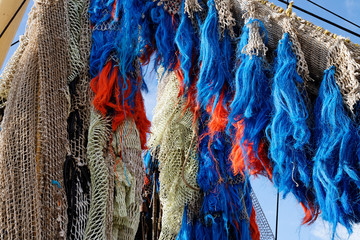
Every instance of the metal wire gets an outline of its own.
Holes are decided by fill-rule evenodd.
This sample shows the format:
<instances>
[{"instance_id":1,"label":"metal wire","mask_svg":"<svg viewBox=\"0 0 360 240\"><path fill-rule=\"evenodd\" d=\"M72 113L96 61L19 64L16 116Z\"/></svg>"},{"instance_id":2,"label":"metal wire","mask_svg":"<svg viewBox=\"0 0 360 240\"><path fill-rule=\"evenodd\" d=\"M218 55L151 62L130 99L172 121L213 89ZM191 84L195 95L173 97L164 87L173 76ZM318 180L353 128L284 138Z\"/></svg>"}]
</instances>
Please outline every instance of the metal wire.
<instances>
[{"instance_id":1,"label":"metal wire","mask_svg":"<svg viewBox=\"0 0 360 240\"><path fill-rule=\"evenodd\" d=\"M307 14L320 20L334 26L338 28L355 36L360 38L360 34L355 32L351 30L341 26L329 20L322 17L318 16L317 15L302 8L295 5L292 6L292 7ZM287 4L287 1L281 0L277 0L280 2Z\"/></svg>"},{"instance_id":2,"label":"metal wire","mask_svg":"<svg viewBox=\"0 0 360 240\"><path fill-rule=\"evenodd\" d=\"M310 0L305 0L320 8L328 12L341 19L359 28L360 28L360 26L349 20L341 16L330 10L329 10L322 6Z\"/></svg>"}]
</instances>

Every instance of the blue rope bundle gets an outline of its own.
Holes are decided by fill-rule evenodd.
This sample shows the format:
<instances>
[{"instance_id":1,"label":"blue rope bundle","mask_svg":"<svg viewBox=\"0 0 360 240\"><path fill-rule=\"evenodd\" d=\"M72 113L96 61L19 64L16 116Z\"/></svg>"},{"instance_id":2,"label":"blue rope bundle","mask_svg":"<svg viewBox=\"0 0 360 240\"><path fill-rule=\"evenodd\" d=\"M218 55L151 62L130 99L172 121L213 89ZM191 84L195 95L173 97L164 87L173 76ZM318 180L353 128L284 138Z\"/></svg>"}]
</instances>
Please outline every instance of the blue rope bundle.
<instances>
[{"instance_id":1,"label":"blue rope bundle","mask_svg":"<svg viewBox=\"0 0 360 240\"><path fill-rule=\"evenodd\" d=\"M209 0L207 4L209 8L207 17L201 26L200 49L200 55L199 59L201 66L198 83L197 82L198 99L197 99L201 107L205 108L210 105L214 109L218 102L225 83L229 86L229 91L233 85L231 70L233 66L232 55L233 50L232 49L230 38L226 30L222 40L218 30L218 15L216 9L214 0Z\"/></svg>"},{"instance_id":2,"label":"blue rope bundle","mask_svg":"<svg viewBox=\"0 0 360 240\"><path fill-rule=\"evenodd\" d=\"M333 238L338 222L346 227L349 233L352 233L351 222L360 222L360 207L359 200L360 186L359 145L359 135L354 123L348 116L348 114L344 107L341 94L335 79L335 67L333 66L324 72L324 78L321 85L315 107L316 121L315 133L317 150L313 159L314 163L313 176L315 189L318 202L322 211L322 217L333 225Z\"/></svg>"},{"instance_id":3,"label":"blue rope bundle","mask_svg":"<svg viewBox=\"0 0 360 240\"><path fill-rule=\"evenodd\" d=\"M156 60L158 64L162 65L166 69L173 70L177 62L177 58L176 54L177 50L175 42L175 38L178 21L177 16L171 16L168 12L164 10L162 6L158 6L152 9L151 14L152 21L158 25L156 31L155 36L157 48Z\"/></svg>"},{"instance_id":4,"label":"blue rope bundle","mask_svg":"<svg viewBox=\"0 0 360 240\"><path fill-rule=\"evenodd\" d=\"M255 24L259 25L260 36L263 36L263 40L266 45L267 41L267 34L262 22L256 19L250 19L247 24L243 27L241 38L238 45L237 54L240 64L236 71L235 80L235 91L234 98L230 106L231 111L229 117L228 129L238 121L243 120L245 127L242 139L239 144L245 144L245 141L253 144L253 150L256 156L260 141L264 136L264 129L269 124L271 108L270 101L270 87L268 77L268 72L266 60L264 56L255 55L250 56L242 52L248 43L249 39L249 26Z\"/></svg>"},{"instance_id":5,"label":"blue rope bundle","mask_svg":"<svg viewBox=\"0 0 360 240\"><path fill-rule=\"evenodd\" d=\"M209 144L210 137L208 136L206 124L200 124L199 134L202 136L199 145L199 158L198 183L201 190L204 194L201 210L197 220L187 219L187 213L184 211L182 227L177 239L230 239L235 239L250 240L251 238L249 219L244 218L244 211L249 217L251 214L252 204L249 191L250 186L239 174L236 178L232 171L230 161L227 160L231 150L231 145L230 141L223 141L227 138L224 133L218 133L213 139L211 146ZM205 112L202 117L203 122L208 121L209 117ZM245 210L243 202L245 203Z\"/></svg>"},{"instance_id":6,"label":"blue rope bundle","mask_svg":"<svg viewBox=\"0 0 360 240\"><path fill-rule=\"evenodd\" d=\"M292 44L289 38L289 34L285 33L282 40L278 44L272 89L273 109L273 116L271 122L267 128L268 139L270 143L269 154L274 164L273 169L273 179L276 186L283 192L285 197L290 192L294 194L297 200L309 208L314 205L310 202L313 198L310 190L312 181L311 168L312 164L306 153L310 150L309 146L311 134L307 124L308 118L308 112L302 94L298 89L297 84L303 84L303 80L298 74L296 68L297 59L292 49Z\"/></svg>"},{"instance_id":7,"label":"blue rope bundle","mask_svg":"<svg viewBox=\"0 0 360 240\"><path fill-rule=\"evenodd\" d=\"M179 50L180 56L181 68L184 74L183 86L186 92L194 81L193 71L196 66L199 55L199 38L196 33L193 25L187 13L184 10L185 0L182 5L181 15L181 19L179 27L176 33L175 41Z\"/></svg>"}]
</instances>

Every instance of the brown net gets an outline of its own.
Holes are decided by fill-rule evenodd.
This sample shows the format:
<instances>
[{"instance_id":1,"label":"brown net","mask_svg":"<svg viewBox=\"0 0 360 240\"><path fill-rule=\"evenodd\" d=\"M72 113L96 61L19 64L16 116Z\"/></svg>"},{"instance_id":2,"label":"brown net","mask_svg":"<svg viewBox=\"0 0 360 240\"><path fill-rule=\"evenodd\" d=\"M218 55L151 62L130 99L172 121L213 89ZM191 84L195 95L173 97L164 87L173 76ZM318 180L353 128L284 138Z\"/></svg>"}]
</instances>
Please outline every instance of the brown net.
<instances>
[{"instance_id":1,"label":"brown net","mask_svg":"<svg viewBox=\"0 0 360 240\"><path fill-rule=\"evenodd\" d=\"M67 117L69 108L67 78L68 58L68 52L67 3L63 1L36 1L27 31L28 43L19 59L18 66L12 82L2 124L0 158L1 199L0 222L0 231L3 239L64 239L66 235L66 226L67 222L65 193L62 173L64 161L69 150L67 135Z\"/></svg>"}]
</instances>

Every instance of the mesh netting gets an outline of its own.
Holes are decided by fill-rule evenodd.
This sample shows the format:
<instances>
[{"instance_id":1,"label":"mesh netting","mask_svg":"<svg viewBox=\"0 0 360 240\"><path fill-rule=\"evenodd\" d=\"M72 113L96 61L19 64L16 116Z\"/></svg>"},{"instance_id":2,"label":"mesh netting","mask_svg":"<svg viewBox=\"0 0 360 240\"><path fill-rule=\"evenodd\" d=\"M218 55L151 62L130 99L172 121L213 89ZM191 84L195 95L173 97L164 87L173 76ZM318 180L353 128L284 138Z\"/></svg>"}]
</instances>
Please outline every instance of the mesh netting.
<instances>
[{"instance_id":1,"label":"mesh netting","mask_svg":"<svg viewBox=\"0 0 360 240\"><path fill-rule=\"evenodd\" d=\"M265 44L263 40L265 36L261 36L259 23L254 21L250 24L248 24L249 26L249 38L248 42L244 48L241 51L246 54L250 56L262 56L262 57L266 56L266 53L268 49Z\"/></svg>"},{"instance_id":2,"label":"mesh netting","mask_svg":"<svg viewBox=\"0 0 360 240\"><path fill-rule=\"evenodd\" d=\"M159 161L159 167L160 173L159 177L160 185L160 200L163 207L162 224L160 239L175 239L180 229L185 205L196 201L199 197L199 193L197 189L197 173L198 165L196 157L197 149L195 138L192 127L193 119L193 114L188 110L184 111L184 103L182 99L178 99L179 87L178 80L173 72L169 72L160 80L158 90L159 96L153 119L152 132L149 145L153 150L152 154L155 154ZM160 145L159 151L154 150Z\"/></svg>"},{"instance_id":3,"label":"mesh netting","mask_svg":"<svg viewBox=\"0 0 360 240\"><path fill-rule=\"evenodd\" d=\"M218 13L219 21L219 26L220 34L223 35L226 28L227 30L228 28L230 36L234 37L235 36L233 28L236 24L235 18L233 16L232 11L233 5L233 1L229 0L215 0L215 5Z\"/></svg>"},{"instance_id":4,"label":"mesh netting","mask_svg":"<svg viewBox=\"0 0 360 240\"><path fill-rule=\"evenodd\" d=\"M171 15L179 13L179 11L181 7L181 0L152 0L155 2L159 2L157 3L159 6L163 5L164 9L170 13Z\"/></svg>"},{"instance_id":5,"label":"mesh netting","mask_svg":"<svg viewBox=\"0 0 360 240\"><path fill-rule=\"evenodd\" d=\"M27 31L28 42L18 60L18 65L12 81L2 124L0 157L1 201L0 219L1 225L0 229L3 239L56 239L65 238L67 219L65 194L62 173L64 161L68 152L67 127L68 104L67 76L68 56L67 57L68 48L67 9L67 3L63 1L36 1Z\"/></svg>"},{"instance_id":6,"label":"mesh netting","mask_svg":"<svg viewBox=\"0 0 360 240\"><path fill-rule=\"evenodd\" d=\"M329 56L329 66L332 65L336 66L336 75L335 73L337 83L342 92L345 100L351 111L360 98L360 84L358 78L360 75L360 62L357 62L353 55L355 53L349 49L344 40L340 39L335 44L330 47Z\"/></svg>"},{"instance_id":7,"label":"mesh netting","mask_svg":"<svg viewBox=\"0 0 360 240\"><path fill-rule=\"evenodd\" d=\"M256 215L256 223L257 223L260 234L260 240L273 240L274 238L274 236L269 224L263 212L259 202L253 190L251 190L251 196L253 207L255 211Z\"/></svg>"},{"instance_id":8,"label":"mesh netting","mask_svg":"<svg viewBox=\"0 0 360 240\"><path fill-rule=\"evenodd\" d=\"M91 43L91 31L89 22L88 11L89 0L70 0L69 5L70 39L70 70L68 78L69 86L71 97L71 110L68 119L68 130L71 156L68 160L73 162L70 164L66 164L64 168L64 179L67 184L66 188L68 205L68 219L69 217L67 236L68 239L83 239L85 229L90 205L90 175L87 164L86 153L87 137L89 125L90 110L89 83L89 76L88 61L90 53Z\"/></svg>"},{"instance_id":9,"label":"mesh netting","mask_svg":"<svg viewBox=\"0 0 360 240\"><path fill-rule=\"evenodd\" d=\"M309 73L308 65L305 59L305 57L303 51L302 51L300 43L297 36L297 32L295 28L293 26L293 22L295 21L292 17L290 18L283 18L282 22L279 23L282 24L284 31L285 32L289 33L292 44L292 48L297 58L297 70L298 74L306 81L303 83L307 84L307 81L312 81L314 80L310 78Z\"/></svg>"},{"instance_id":10,"label":"mesh netting","mask_svg":"<svg viewBox=\"0 0 360 240\"><path fill-rule=\"evenodd\" d=\"M184 0L185 2L184 11L189 14L190 17L193 17L193 13L198 12L202 10L202 8L198 1L199 0Z\"/></svg>"},{"instance_id":11,"label":"mesh netting","mask_svg":"<svg viewBox=\"0 0 360 240\"><path fill-rule=\"evenodd\" d=\"M17 71L18 70L19 62L26 47L28 43L28 37L25 35L20 37L20 44L19 46L8 62L5 68L0 77L0 108L4 108L6 103L6 102L12 82ZM36 22L32 19L35 17L30 15L28 21L28 28L30 28L29 24ZM31 15L35 13L35 11L31 11Z\"/></svg>"},{"instance_id":12,"label":"mesh netting","mask_svg":"<svg viewBox=\"0 0 360 240\"><path fill-rule=\"evenodd\" d=\"M107 208L110 196L109 192L111 177L109 173L110 158L105 153L105 149L107 148L111 130L111 122L109 119L105 119L92 108L90 118L90 123L88 139L87 154L88 161L91 178L91 201L89 214L85 232L84 239L107 239Z\"/></svg>"},{"instance_id":13,"label":"mesh netting","mask_svg":"<svg viewBox=\"0 0 360 240\"><path fill-rule=\"evenodd\" d=\"M144 181L145 172L141 155L141 146L139 133L133 120L128 119L117 129L113 136L112 147L116 157L115 166L115 189L114 208L113 227L112 231L113 239L122 239L127 240L134 239L139 224L140 218L141 194Z\"/></svg>"},{"instance_id":14,"label":"mesh netting","mask_svg":"<svg viewBox=\"0 0 360 240\"><path fill-rule=\"evenodd\" d=\"M68 15L69 19L70 41L70 73L68 77L69 82L73 81L80 73L80 72L84 67L86 63L82 59L81 49L80 46L84 43L79 40L84 37L83 33L84 34L88 34L89 32L83 28L87 28L89 25L87 14L88 7L89 3L89 0L86 1L82 0L69 0ZM87 26L83 24L88 24ZM85 36L87 38L90 36Z\"/></svg>"}]
</instances>

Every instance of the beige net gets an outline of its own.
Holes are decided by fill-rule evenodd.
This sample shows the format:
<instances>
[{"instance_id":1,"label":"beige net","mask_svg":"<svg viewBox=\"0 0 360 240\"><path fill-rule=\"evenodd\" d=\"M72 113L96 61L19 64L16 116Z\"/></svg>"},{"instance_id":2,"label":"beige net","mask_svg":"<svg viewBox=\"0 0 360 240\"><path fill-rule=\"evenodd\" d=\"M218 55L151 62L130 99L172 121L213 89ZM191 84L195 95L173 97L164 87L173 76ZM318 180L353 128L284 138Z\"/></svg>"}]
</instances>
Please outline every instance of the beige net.
<instances>
[{"instance_id":1,"label":"beige net","mask_svg":"<svg viewBox=\"0 0 360 240\"><path fill-rule=\"evenodd\" d=\"M113 239L120 239L129 240L134 239L137 231L140 219L141 194L145 173L141 153L142 153L139 133L133 120L127 119L116 131L113 136L112 147L116 156L115 167L115 187L114 210L113 227L112 231L113 235Z\"/></svg>"},{"instance_id":2,"label":"beige net","mask_svg":"<svg viewBox=\"0 0 360 240\"><path fill-rule=\"evenodd\" d=\"M157 2L158 6L163 6L166 11L173 15L179 13L179 11L181 7L181 0L154 0L152 1Z\"/></svg>"},{"instance_id":3,"label":"beige net","mask_svg":"<svg viewBox=\"0 0 360 240\"><path fill-rule=\"evenodd\" d=\"M236 25L236 21L234 17L233 16L232 10L233 6L233 2L230 0L215 0L215 5L218 13L220 34L223 35L226 28L227 30L228 28L230 36L234 37L235 35L233 27Z\"/></svg>"},{"instance_id":4,"label":"beige net","mask_svg":"<svg viewBox=\"0 0 360 240\"><path fill-rule=\"evenodd\" d=\"M195 12L199 12L202 11L202 8L198 1L199 0L184 0L185 2L184 11L189 14L190 17L193 17Z\"/></svg>"},{"instance_id":5,"label":"beige net","mask_svg":"<svg viewBox=\"0 0 360 240\"><path fill-rule=\"evenodd\" d=\"M19 46L8 62L5 68L0 77L0 108L4 108L5 106L9 91L15 75L18 70L19 62L25 49L28 44L28 40L29 42L28 36L24 35L25 36L20 36L20 44ZM34 20L35 16L29 16L28 24L28 28L30 28L30 24L35 22ZM35 11L31 11L31 14L35 15Z\"/></svg>"},{"instance_id":6,"label":"beige net","mask_svg":"<svg viewBox=\"0 0 360 240\"><path fill-rule=\"evenodd\" d=\"M84 239L134 239L140 219L141 192L144 181L145 174L141 154L141 146L139 133L133 120L128 119L113 133L110 150L108 145L111 138L111 120L104 118L94 110L92 110L89 132L88 155L89 167L91 175L91 199L90 210Z\"/></svg>"},{"instance_id":7,"label":"beige net","mask_svg":"<svg viewBox=\"0 0 360 240\"><path fill-rule=\"evenodd\" d=\"M261 31L260 26L258 22L252 22L249 26L249 39L247 45L241 50L243 54L246 54L251 57L252 56L256 56L265 57L268 49L263 41L264 37L265 36L261 35Z\"/></svg>"},{"instance_id":8,"label":"beige net","mask_svg":"<svg viewBox=\"0 0 360 240\"><path fill-rule=\"evenodd\" d=\"M152 124L151 135L149 145L159 162L160 199L163 210L160 239L175 239L180 229L185 205L190 205L199 199L199 191L197 185L197 176L198 164L196 156L197 151L197 147L195 139L197 138L193 131L193 114L188 110L184 111L184 100L177 97L179 92L179 85L178 80L173 72L168 72L159 80L158 91L158 101L156 106ZM158 72L161 77L163 69ZM154 150L159 146L159 151Z\"/></svg>"},{"instance_id":9,"label":"beige net","mask_svg":"<svg viewBox=\"0 0 360 240\"><path fill-rule=\"evenodd\" d=\"M67 126L66 122L69 108L68 99L67 77L68 59L68 51L67 3L67 1L36 1L31 14L26 35L29 43L23 45L25 50L19 50L18 66L13 75L6 108L4 114L0 139L0 177L1 181L0 196L0 231L3 239L64 239L66 235L66 226L67 222L65 194L62 173L64 161L69 150L67 136Z\"/></svg>"},{"instance_id":10,"label":"beige net","mask_svg":"<svg viewBox=\"0 0 360 240\"><path fill-rule=\"evenodd\" d=\"M105 151L108 146L108 143L111 131L111 120L103 118L103 117L92 108L90 118L90 123L88 139L87 154L89 168L91 176L91 201L89 214L85 232L84 239L108 239L107 228L107 213L110 195L110 184L111 180L110 171L109 171L111 163L109 163L111 159Z\"/></svg>"},{"instance_id":11,"label":"beige net","mask_svg":"<svg viewBox=\"0 0 360 240\"><path fill-rule=\"evenodd\" d=\"M83 24L88 24L89 28L89 24L86 10L88 10L89 1L79 0L69 0L68 16L69 18L70 42L70 73L68 77L69 82L73 81L80 73L80 72L84 67L86 63L82 58L81 50L80 46L83 46L81 40L85 34L90 33L84 29L85 25ZM86 37L89 39L89 36Z\"/></svg>"},{"instance_id":12,"label":"beige net","mask_svg":"<svg viewBox=\"0 0 360 240\"><path fill-rule=\"evenodd\" d=\"M336 73L335 75L337 83L341 90L345 100L351 111L360 98L360 86L359 82L360 70L360 62L356 58L355 52L350 49L346 43L344 39L338 39L335 44L329 47L328 68L332 65L336 66ZM359 60L360 54L357 54L357 57Z\"/></svg>"}]
</instances>

